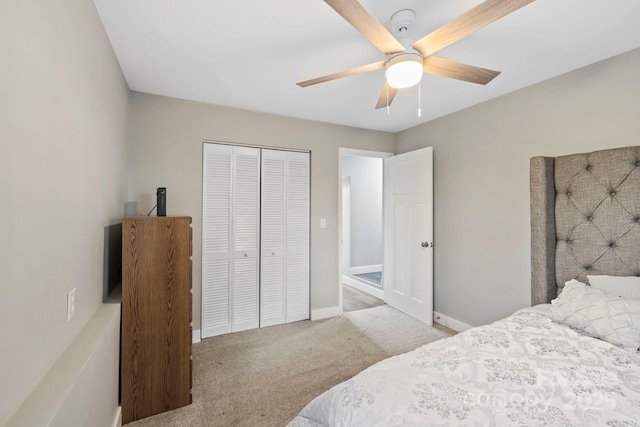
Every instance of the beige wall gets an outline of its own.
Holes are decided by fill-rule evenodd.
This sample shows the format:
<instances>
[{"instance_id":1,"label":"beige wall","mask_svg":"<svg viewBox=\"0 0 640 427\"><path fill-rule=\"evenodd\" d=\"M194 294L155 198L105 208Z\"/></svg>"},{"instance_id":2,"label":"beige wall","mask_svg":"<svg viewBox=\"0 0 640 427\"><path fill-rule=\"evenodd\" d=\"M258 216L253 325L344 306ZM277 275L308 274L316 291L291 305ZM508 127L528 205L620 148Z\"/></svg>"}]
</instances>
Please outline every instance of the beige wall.
<instances>
[{"instance_id":1,"label":"beige wall","mask_svg":"<svg viewBox=\"0 0 640 427\"><path fill-rule=\"evenodd\" d=\"M529 304L530 299L529 158L538 155L553 156L640 144L640 49L627 53L521 90L399 133L397 137L397 152L401 153L425 146L434 146L435 310L474 326L495 320Z\"/></svg>"},{"instance_id":2,"label":"beige wall","mask_svg":"<svg viewBox=\"0 0 640 427\"><path fill-rule=\"evenodd\" d=\"M349 220L350 228L350 251L349 258L351 267L364 267L381 265L383 260L383 158L344 155L342 159L342 178L350 178L350 216ZM349 271L343 271L344 275L350 275Z\"/></svg>"},{"instance_id":3,"label":"beige wall","mask_svg":"<svg viewBox=\"0 0 640 427\"><path fill-rule=\"evenodd\" d=\"M126 184L125 148L128 89L92 1L88 0L66 0L51 2L34 0L0 1L0 220L3 225L0 264L2 291L0 302L0 425L4 425L97 310L102 302L103 228L121 219ZM76 316L68 324L66 317L67 291L77 288Z\"/></svg>"},{"instance_id":4,"label":"beige wall","mask_svg":"<svg viewBox=\"0 0 640 427\"><path fill-rule=\"evenodd\" d=\"M138 210L145 214L154 206L156 187L167 186L167 215L190 215L193 219L193 287L194 329L200 329L201 286L202 140L226 141L236 143L311 150L311 310L338 306L338 147L345 147L383 151L394 151L394 134L359 129L216 106L133 92L131 96L128 158L129 170L129 200L138 202ZM327 229L319 229L320 218L327 218Z\"/></svg>"}]
</instances>

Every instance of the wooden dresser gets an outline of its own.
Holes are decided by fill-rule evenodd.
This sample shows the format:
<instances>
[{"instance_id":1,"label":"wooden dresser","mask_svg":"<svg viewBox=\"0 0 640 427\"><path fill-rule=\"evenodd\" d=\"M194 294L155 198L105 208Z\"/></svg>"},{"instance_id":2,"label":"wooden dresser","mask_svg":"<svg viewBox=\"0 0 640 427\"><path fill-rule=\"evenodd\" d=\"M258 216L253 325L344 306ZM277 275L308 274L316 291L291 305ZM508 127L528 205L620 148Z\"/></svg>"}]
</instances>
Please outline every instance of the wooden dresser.
<instances>
[{"instance_id":1,"label":"wooden dresser","mask_svg":"<svg viewBox=\"0 0 640 427\"><path fill-rule=\"evenodd\" d=\"M125 424L132 421L191 404L192 370L191 350L192 334L192 260L192 231L190 217L125 217L122 223L122 349L121 353L122 419Z\"/></svg>"}]
</instances>

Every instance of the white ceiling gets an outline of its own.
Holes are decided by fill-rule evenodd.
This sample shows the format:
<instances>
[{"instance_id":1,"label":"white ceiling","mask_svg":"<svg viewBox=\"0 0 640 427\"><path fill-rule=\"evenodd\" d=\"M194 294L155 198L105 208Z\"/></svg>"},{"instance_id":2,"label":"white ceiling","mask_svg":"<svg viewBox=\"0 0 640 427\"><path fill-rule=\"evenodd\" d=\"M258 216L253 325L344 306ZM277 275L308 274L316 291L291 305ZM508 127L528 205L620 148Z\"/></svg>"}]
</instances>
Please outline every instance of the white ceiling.
<instances>
[{"instance_id":1,"label":"white ceiling","mask_svg":"<svg viewBox=\"0 0 640 427\"><path fill-rule=\"evenodd\" d=\"M384 70L379 70L305 88L299 87L294 83L385 59L381 53L322 0L94 0L127 81L132 90L244 109L371 129L396 132L627 51L640 47L640 0L538 0L439 52L439 56L480 67L503 71L501 75L485 86L429 75L424 76L421 87L422 117L417 117L418 87L400 90L388 115L385 109L374 110L384 82ZM361 0L363 5L385 26L395 11L406 8L414 9L418 19L411 31L414 39L418 39L480 3L482 0Z\"/></svg>"}]
</instances>

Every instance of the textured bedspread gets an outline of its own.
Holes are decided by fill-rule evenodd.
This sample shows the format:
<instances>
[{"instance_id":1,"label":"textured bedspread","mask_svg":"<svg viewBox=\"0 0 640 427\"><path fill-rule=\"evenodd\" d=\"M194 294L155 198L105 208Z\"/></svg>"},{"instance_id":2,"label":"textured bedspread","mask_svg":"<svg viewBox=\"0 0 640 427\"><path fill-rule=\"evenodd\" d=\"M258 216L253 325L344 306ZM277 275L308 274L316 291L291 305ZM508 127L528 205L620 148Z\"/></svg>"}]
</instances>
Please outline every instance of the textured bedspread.
<instances>
[{"instance_id":1,"label":"textured bedspread","mask_svg":"<svg viewBox=\"0 0 640 427\"><path fill-rule=\"evenodd\" d=\"M522 311L489 325L476 328L424 346L414 351L381 361L347 381L332 388L308 404L288 426L294 427L309 426L536 426L583 426L640 427L640 356L585 335L553 321L534 308Z\"/></svg>"}]
</instances>

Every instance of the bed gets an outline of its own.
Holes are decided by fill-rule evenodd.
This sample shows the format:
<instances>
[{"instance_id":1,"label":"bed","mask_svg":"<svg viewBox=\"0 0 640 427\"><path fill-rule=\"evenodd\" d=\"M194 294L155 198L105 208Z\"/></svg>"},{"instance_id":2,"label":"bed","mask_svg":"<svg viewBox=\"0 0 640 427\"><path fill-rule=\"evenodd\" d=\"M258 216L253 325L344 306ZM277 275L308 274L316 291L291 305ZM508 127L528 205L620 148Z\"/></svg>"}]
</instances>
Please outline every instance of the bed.
<instances>
[{"instance_id":1,"label":"bed","mask_svg":"<svg viewBox=\"0 0 640 427\"><path fill-rule=\"evenodd\" d=\"M640 147L628 147L559 157L533 157L530 163L531 221L531 307L525 308L504 319L432 343L410 352L381 361L348 380L335 386L309 403L289 425L293 427L368 426L583 426L640 427L640 238Z\"/></svg>"}]
</instances>

